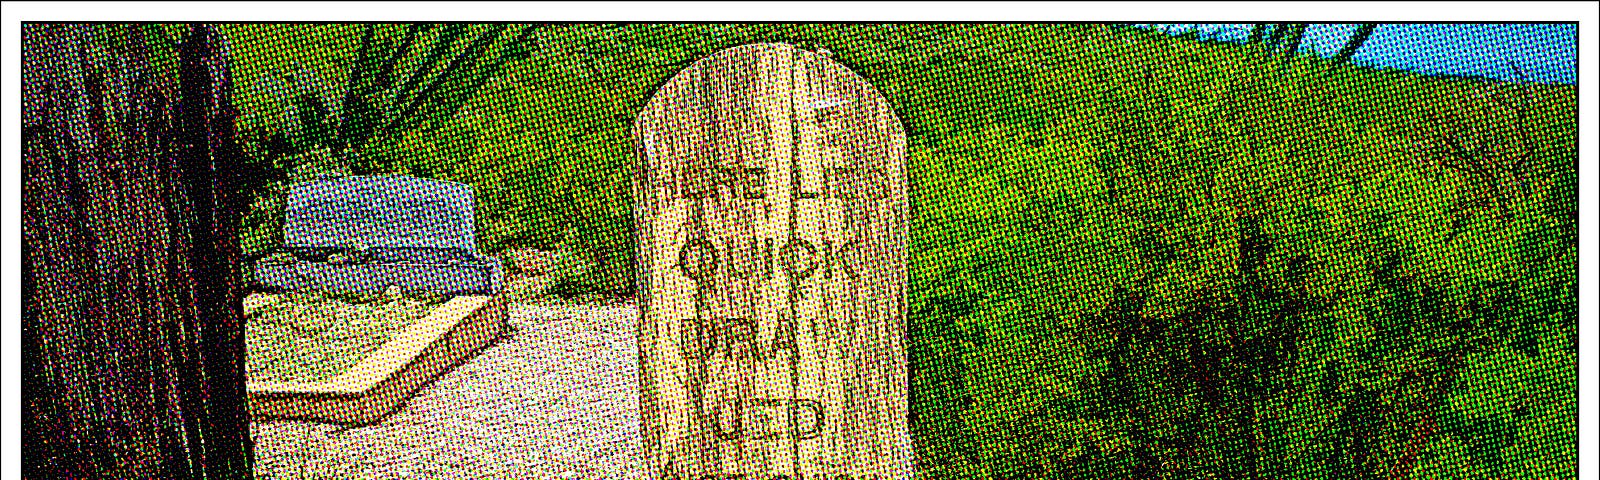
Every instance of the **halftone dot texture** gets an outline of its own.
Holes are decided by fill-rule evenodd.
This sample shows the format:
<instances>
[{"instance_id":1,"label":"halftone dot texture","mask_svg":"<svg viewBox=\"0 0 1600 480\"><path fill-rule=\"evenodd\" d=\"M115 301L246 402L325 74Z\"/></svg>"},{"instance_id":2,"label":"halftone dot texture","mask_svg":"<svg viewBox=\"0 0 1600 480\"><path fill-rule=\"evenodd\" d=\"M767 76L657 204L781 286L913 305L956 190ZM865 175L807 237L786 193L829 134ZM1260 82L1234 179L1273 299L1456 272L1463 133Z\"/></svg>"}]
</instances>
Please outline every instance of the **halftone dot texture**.
<instances>
[{"instance_id":1,"label":"halftone dot texture","mask_svg":"<svg viewBox=\"0 0 1600 480\"><path fill-rule=\"evenodd\" d=\"M1359 64L1407 70L1430 74L1476 78L1489 78L1504 81L1529 81L1547 83L1575 84L1577 77L1576 24L1528 23L1507 23L1503 24L1381 24L1354 59Z\"/></svg>"},{"instance_id":2,"label":"halftone dot texture","mask_svg":"<svg viewBox=\"0 0 1600 480\"><path fill-rule=\"evenodd\" d=\"M1376 68L1401 70L1432 75L1575 85L1577 77L1577 23L1563 23L1472 23L1416 24L1379 23L1308 24L1298 50L1301 55L1335 58L1348 53L1355 64ZM1259 23L1258 24L1133 24L1137 27L1159 31L1182 38L1206 42L1217 42L1271 44L1274 38L1285 40L1289 32L1278 38L1276 31L1292 32L1295 24ZM1353 51L1346 48L1366 25L1371 27L1369 34ZM1282 41L1277 47L1286 48L1288 41Z\"/></svg>"},{"instance_id":3,"label":"halftone dot texture","mask_svg":"<svg viewBox=\"0 0 1600 480\"><path fill-rule=\"evenodd\" d=\"M247 310L246 337L247 352L246 371L252 381L291 383L322 383L330 380L368 356L392 338L400 330L429 313L429 302L400 298L350 302L349 298L329 299L319 295L303 293L252 300L263 305Z\"/></svg>"},{"instance_id":4,"label":"halftone dot texture","mask_svg":"<svg viewBox=\"0 0 1600 480\"><path fill-rule=\"evenodd\" d=\"M1428 76L1284 55L1264 46L1195 41L1109 25L601 25L383 27L364 52L360 25L226 25L240 132L250 156L296 167L265 187L245 225L247 253L282 244L282 195L290 181L324 172L393 173L465 183L472 187L477 250L506 257L528 249L572 251L584 264L547 278L553 293L634 293L635 251L632 123L658 88L693 62L728 47L771 40L828 52L882 93L907 132L908 217L905 347L909 361L909 416L918 473L929 478L1570 478L1576 474L1577 403L1576 90L1571 86ZM641 474L634 310L618 305L507 305L516 332L449 373L376 426L348 429L276 421L257 425L259 471L285 475L305 465L339 476L502 478L607 478ZM526 33L528 52L511 46Z\"/></svg>"},{"instance_id":5,"label":"halftone dot texture","mask_svg":"<svg viewBox=\"0 0 1600 480\"><path fill-rule=\"evenodd\" d=\"M905 396L904 313L906 218L905 135L887 100L866 81L825 54L778 43L756 43L725 49L692 63L657 89L635 122L636 143L642 154L634 171L639 252L640 357L642 429L646 470L657 477L752 476L903 478L912 474L912 449Z\"/></svg>"}]
</instances>

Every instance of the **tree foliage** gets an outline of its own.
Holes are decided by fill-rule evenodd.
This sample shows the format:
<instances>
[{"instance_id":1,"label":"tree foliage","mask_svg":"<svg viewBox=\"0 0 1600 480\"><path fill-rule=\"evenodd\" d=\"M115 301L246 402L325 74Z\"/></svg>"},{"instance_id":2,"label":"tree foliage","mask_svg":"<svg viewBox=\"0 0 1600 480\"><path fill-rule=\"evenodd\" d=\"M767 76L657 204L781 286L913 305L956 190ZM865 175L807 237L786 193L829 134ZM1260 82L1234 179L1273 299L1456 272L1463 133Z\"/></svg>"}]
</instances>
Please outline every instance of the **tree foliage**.
<instances>
[{"instance_id":1,"label":"tree foliage","mask_svg":"<svg viewBox=\"0 0 1600 480\"><path fill-rule=\"evenodd\" d=\"M533 52L529 37L540 27L535 25L515 26L501 24L488 26L420 24L402 26L370 24L352 26L359 30L354 55L342 59L312 56L308 60L323 64L321 70L343 74L337 82L325 82L305 63L266 69L245 85L255 110L245 120L247 140L257 164L267 166L265 174L255 177L256 206L247 217L246 250L258 255L280 243L282 196L289 184L315 175L405 173L432 176L393 154L393 144L408 136L438 134L509 64L526 58ZM259 42L285 43L285 26L232 26L231 32L262 48L270 48ZM334 38L345 32L329 30L307 32Z\"/></svg>"},{"instance_id":2,"label":"tree foliage","mask_svg":"<svg viewBox=\"0 0 1600 480\"><path fill-rule=\"evenodd\" d=\"M1376 29L1379 24L1373 23L1362 23L1352 35L1344 46L1335 58L1338 63L1348 63L1350 60Z\"/></svg>"}]
</instances>

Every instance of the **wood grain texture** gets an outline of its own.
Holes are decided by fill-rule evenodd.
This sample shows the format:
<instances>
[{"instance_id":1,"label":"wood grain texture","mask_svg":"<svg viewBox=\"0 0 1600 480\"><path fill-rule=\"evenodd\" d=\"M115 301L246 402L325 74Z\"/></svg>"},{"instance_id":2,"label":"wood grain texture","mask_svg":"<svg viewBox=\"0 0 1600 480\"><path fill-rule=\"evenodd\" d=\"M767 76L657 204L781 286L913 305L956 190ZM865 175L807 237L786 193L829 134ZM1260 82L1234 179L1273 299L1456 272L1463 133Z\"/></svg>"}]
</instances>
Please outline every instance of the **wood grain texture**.
<instances>
[{"instance_id":1,"label":"wood grain texture","mask_svg":"<svg viewBox=\"0 0 1600 480\"><path fill-rule=\"evenodd\" d=\"M352 425L370 425L401 409L420 390L491 345L502 336L507 327L507 310L503 296L460 296L432 309L427 317L415 322L360 362L341 374L324 382L306 383L274 382L247 382L250 415L255 419L306 419Z\"/></svg>"},{"instance_id":2,"label":"wood grain texture","mask_svg":"<svg viewBox=\"0 0 1600 480\"><path fill-rule=\"evenodd\" d=\"M176 51L160 52L166 42L145 40L162 32L137 24L90 24L38 23L24 25L19 45L23 54L22 202L23 248L23 429L28 433L21 476L27 478L235 478L251 469L244 369L243 292L239 280L239 214L249 203L239 186L245 183L243 152L235 139L228 42L210 25L191 25Z\"/></svg>"},{"instance_id":3,"label":"wood grain texture","mask_svg":"<svg viewBox=\"0 0 1600 480\"><path fill-rule=\"evenodd\" d=\"M907 478L913 471L905 388L906 183L904 130L887 103L867 82L832 59L785 44L754 44L728 49L696 62L662 86L640 114L634 129L638 153L634 189L639 239L641 316L639 337L642 426L648 469L655 478L744 475L748 478L846 476L854 478Z\"/></svg>"}]
</instances>

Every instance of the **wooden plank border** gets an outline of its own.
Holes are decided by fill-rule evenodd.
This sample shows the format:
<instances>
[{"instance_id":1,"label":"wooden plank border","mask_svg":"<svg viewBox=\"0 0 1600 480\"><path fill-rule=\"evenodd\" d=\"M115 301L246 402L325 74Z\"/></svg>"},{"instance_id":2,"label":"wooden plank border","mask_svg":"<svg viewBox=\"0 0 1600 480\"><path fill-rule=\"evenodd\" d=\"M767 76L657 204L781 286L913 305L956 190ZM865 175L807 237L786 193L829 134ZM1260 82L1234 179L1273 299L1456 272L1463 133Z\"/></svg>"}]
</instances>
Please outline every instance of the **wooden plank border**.
<instances>
[{"instance_id":1,"label":"wooden plank border","mask_svg":"<svg viewBox=\"0 0 1600 480\"><path fill-rule=\"evenodd\" d=\"M506 329L506 311L501 298L486 296L458 296L430 310L427 316L409 325L388 342L349 369L323 382L247 382L249 410L253 418L292 418L358 425L375 423L398 409L415 393L435 379L470 358L500 337ZM263 304L248 299L245 306L247 316Z\"/></svg>"}]
</instances>

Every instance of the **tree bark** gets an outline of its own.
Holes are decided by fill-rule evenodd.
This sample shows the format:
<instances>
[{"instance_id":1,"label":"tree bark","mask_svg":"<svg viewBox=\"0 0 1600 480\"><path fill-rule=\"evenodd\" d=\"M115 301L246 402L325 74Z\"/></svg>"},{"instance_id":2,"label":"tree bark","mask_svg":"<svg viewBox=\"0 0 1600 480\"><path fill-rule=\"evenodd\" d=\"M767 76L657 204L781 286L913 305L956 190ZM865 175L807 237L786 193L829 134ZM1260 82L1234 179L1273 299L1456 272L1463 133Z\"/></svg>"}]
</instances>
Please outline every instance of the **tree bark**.
<instances>
[{"instance_id":1,"label":"tree bark","mask_svg":"<svg viewBox=\"0 0 1600 480\"><path fill-rule=\"evenodd\" d=\"M24 29L24 314L25 478L249 478L250 449L244 391L242 297L238 282L238 206L245 200L231 188L242 180L228 173L243 153L234 141L226 42L212 27L195 25L180 47L176 69L160 63L160 42L146 41L160 30L142 25L25 24Z\"/></svg>"}]
</instances>

